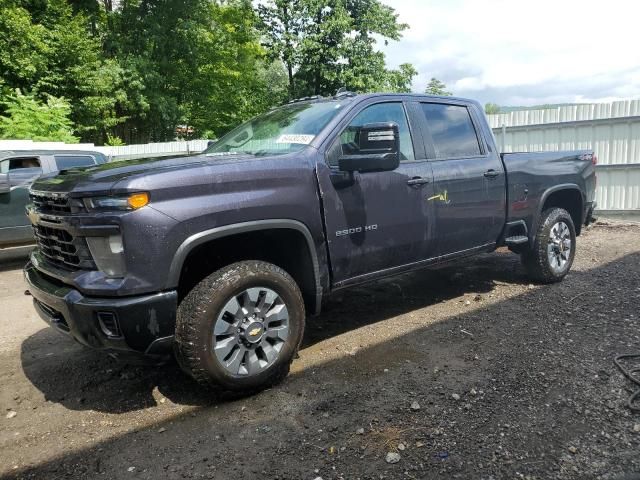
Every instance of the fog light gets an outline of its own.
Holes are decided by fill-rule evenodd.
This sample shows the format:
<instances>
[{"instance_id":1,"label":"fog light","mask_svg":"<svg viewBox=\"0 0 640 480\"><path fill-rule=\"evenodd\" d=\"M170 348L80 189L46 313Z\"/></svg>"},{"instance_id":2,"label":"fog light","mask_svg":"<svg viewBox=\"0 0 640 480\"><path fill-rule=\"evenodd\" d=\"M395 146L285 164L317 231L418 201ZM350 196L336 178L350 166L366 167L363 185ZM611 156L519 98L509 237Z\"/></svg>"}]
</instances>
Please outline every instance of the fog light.
<instances>
[{"instance_id":1,"label":"fog light","mask_svg":"<svg viewBox=\"0 0 640 480\"><path fill-rule=\"evenodd\" d=\"M113 235L108 237L109 248L113 254L118 254L123 253L123 246L122 239L121 235Z\"/></svg>"},{"instance_id":2,"label":"fog light","mask_svg":"<svg viewBox=\"0 0 640 480\"><path fill-rule=\"evenodd\" d=\"M113 235L108 237L86 237L88 246L94 261L98 269L111 277L123 277L125 272L124 253L123 243L121 235Z\"/></svg>"}]
</instances>

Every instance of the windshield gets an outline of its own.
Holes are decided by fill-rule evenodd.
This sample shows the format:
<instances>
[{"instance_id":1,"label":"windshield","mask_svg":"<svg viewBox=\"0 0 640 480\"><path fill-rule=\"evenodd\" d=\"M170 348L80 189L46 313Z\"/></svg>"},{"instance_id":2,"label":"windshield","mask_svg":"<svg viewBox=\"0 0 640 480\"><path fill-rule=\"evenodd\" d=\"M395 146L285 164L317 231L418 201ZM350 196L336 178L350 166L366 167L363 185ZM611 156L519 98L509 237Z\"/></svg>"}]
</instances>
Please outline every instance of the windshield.
<instances>
[{"instance_id":1,"label":"windshield","mask_svg":"<svg viewBox=\"0 0 640 480\"><path fill-rule=\"evenodd\" d=\"M258 156L267 155L279 155L299 151L311 142L315 137L344 106L344 102L332 101L311 103L303 103L287 105L268 112L241 125L223 137L203 153L209 156L236 154L249 154Z\"/></svg>"}]
</instances>

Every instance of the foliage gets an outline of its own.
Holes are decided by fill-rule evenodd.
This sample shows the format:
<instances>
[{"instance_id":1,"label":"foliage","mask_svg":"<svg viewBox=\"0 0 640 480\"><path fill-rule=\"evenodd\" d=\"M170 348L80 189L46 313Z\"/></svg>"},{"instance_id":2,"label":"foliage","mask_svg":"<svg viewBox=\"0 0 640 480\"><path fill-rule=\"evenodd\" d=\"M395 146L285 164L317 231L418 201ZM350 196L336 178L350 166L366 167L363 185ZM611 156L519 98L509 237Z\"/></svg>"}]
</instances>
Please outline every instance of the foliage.
<instances>
[{"instance_id":1,"label":"foliage","mask_svg":"<svg viewBox=\"0 0 640 480\"><path fill-rule=\"evenodd\" d=\"M124 141L119 137L108 134L107 135L107 140L105 144L109 146L121 146L125 145Z\"/></svg>"},{"instance_id":2,"label":"foliage","mask_svg":"<svg viewBox=\"0 0 640 480\"><path fill-rule=\"evenodd\" d=\"M68 143L78 143L78 138L73 135L72 123L69 117L71 110L69 103L65 99L48 96L46 103L42 103L33 95L26 95L17 90L14 94L8 95L2 102L6 110L6 116L0 116L0 138L11 139L29 139L37 141L60 141Z\"/></svg>"},{"instance_id":3,"label":"foliage","mask_svg":"<svg viewBox=\"0 0 640 480\"><path fill-rule=\"evenodd\" d=\"M446 85L441 81L437 79L432 77L427 86L425 92L426 94L442 96L450 96L453 94L446 90Z\"/></svg>"},{"instance_id":4,"label":"foliage","mask_svg":"<svg viewBox=\"0 0 640 480\"><path fill-rule=\"evenodd\" d=\"M353 91L407 91L416 72L412 66L404 64L397 70L386 70L383 53L376 50L376 37L381 37L385 42L390 39L397 40L408 25L399 23L394 10L377 0L272 0L258 5L258 13L265 46L271 58L280 60L286 68L291 98L297 96L333 94L338 88L343 87Z\"/></svg>"},{"instance_id":5,"label":"foliage","mask_svg":"<svg viewBox=\"0 0 640 480\"><path fill-rule=\"evenodd\" d=\"M9 0L0 1L0 95L10 95L12 104L16 102L12 91L30 92L20 101L46 106L63 98L70 110L67 114L68 125L82 140L102 144L117 138L126 143L161 141L175 138L177 125L188 125L192 136L215 138L242 121L285 101L293 95L332 94L342 85L354 91L409 91L416 72L412 65L404 64L395 69L386 69L384 54L376 50L376 40L398 39L407 26L398 22L394 11L377 0L274 0L254 5L249 0ZM0 114L12 118L6 103L0 105Z\"/></svg>"},{"instance_id":6,"label":"foliage","mask_svg":"<svg viewBox=\"0 0 640 480\"><path fill-rule=\"evenodd\" d=\"M72 7L64 0L47 0L35 2L16 0L0 0L0 8L4 14L0 18L0 79L10 87L32 92L36 99L46 102L49 96L66 98L72 107L70 117L76 126L77 132L86 140L103 141L107 130L122 121L116 111L116 105L122 101L121 80L122 73L114 61L103 58L99 39L90 35L87 29L87 18L83 15L74 13Z\"/></svg>"},{"instance_id":7,"label":"foliage","mask_svg":"<svg viewBox=\"0 0 640 480\"><path fill-rule=\"evenodd\" d=\"M485 113L488 114L497 114L501 112L501 110L500 106L494 103L486 103L485 106Z\"/></svg>"},{"instance_id":8,"label":"foliage","mask_svg":"<svg viewBox=\"0 0 640 480\"><path fill-rule=\"evenodd\" d=\"M417 71L413 65L408 63L402 63L397 70L388 70L386 73L385 83L379 91L390 92L407 93L411 92L411 86L413 77L417 75Z\"/></svg>"},{"instance_id":9,"label":"foliage","mask_svg":"<svg viewBox=\"0 0 640 480\"><path fill-rule=\"evenodd\" d=\"M140 87L126 92L126 99L138 98L128 110L130 114L117 133L129 142L134 138L145 141L157 141L174 137L176 124L193 126L196 135L219 135L241 121L262 111L283 98L282 91L284 83L282 72L278 72L279 65L264 61L264 51L258 40L254 10L248 1L213 2L205 0L127 0L112 18L112 29L106 38L109 49L116 58L125 59L121 64L127 73L139 81Z\"/></svg>"}]
</instances>

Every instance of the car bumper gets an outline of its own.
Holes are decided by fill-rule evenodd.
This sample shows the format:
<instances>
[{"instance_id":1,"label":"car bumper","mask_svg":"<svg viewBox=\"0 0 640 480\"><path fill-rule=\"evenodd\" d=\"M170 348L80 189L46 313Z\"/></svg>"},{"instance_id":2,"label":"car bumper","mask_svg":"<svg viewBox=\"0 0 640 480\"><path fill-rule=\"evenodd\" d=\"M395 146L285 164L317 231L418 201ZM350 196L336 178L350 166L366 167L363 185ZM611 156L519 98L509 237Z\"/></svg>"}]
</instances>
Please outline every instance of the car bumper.
<instances>
[{"instance_id":1,"label":"car bumper","mask_svg":"<svg viewBox=\"0 0 640 480\"><path fill-rule=\"evenodd\" d=\"M29 292L33 296L35 309L45 321L59 331L72 337L80 343L95 349L103 349L124 354L129 353L153 355L165 355L170 352L173 342L177 304L177 291L171 291L130 297L108 298L85 297L79 292L38 271L31 262L26 265L24 272Z\"/></svg>"},{"instance_id":2,"label":"car bumper","mask_svg":"<svg viewBox=\"0 0 640 480\"><path fill-rule=\"evenodd\" d=\"M596 219L593 215L595 210L597 206L597 202L593 201L594 202L588 202L585 206L584 225L587 226L592 223L596 221Z\"/></svg>"}]
</instances>

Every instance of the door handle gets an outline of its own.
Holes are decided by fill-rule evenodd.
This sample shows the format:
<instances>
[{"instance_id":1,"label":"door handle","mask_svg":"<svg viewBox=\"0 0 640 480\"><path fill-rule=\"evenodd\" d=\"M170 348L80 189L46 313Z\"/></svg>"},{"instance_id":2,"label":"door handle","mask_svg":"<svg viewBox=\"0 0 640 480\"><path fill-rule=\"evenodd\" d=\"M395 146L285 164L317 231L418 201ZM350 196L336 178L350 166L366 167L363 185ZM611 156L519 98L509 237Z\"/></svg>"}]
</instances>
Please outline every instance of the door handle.
<instances>
[{"instance_id":1,"label":"door handle","mask_svg":"<svg viewBox=\"0 0 640 480\"><path fill-rule=\"evenodd\" d=\"M494 170L495 169L488 169L484 174L485 177L490 178L494 178L500 175L500 173L499 172Z\"/></svg>"},{"instance_id":2,"label":"door handle","mask_svg":"<svg viewBox=\"0 0 640 480\"><path fill-rule=\"evenodd\" d=\"M412 186L416 186L425 184L429 183L429 179L421 177L414 177L408 180L407 181L407 185Z\"/></svg>"}]
</instances>

